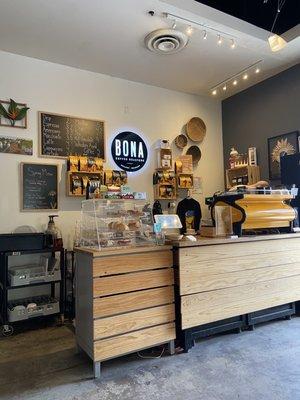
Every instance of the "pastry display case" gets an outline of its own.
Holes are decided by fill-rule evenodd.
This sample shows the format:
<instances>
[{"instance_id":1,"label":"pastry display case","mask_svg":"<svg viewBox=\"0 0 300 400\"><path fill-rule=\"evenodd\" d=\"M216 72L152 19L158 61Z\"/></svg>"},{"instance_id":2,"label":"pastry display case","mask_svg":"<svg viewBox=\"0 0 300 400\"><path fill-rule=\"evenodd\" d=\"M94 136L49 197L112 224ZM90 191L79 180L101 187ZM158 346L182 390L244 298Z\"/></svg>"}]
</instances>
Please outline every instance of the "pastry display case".
<instances>
[{"instance_id":1,"label":"pastry display case","mask_svg":"<svg viewBox=\"0 0 300 400\"><path fill-rule=\"evenodd\" d=\"M155 238L153 234L153 220L151 207L146 201L129 199L130 200L104 199L91 199L82 202L79 239L79 246L97 249L99 250L103 249L128 247L151 244L155 244Z\"/></svg>"}]
</instances>

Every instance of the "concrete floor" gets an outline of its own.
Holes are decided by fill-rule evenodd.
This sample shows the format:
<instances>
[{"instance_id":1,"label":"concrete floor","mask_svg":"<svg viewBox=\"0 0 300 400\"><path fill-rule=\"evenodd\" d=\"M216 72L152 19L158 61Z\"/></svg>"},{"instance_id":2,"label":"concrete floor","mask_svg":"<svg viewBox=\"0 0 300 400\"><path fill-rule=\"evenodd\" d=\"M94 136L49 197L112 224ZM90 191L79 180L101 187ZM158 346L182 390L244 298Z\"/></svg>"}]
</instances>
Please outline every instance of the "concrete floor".
<instances>
[{"instance_id":1,"label":"concrete floor","mask_svg":"<svg viewBox=\"0 0 300 400\"><path fill-rule=\"evenodd\" d=\"M172 356L166 356L159 359L140 359L136 354L103 363L102 380L92 380L92 366L88 358L83 354L76 355L74 345L74 336L68 327L48 328L22 333L9 338L0 339L0 399L45 400L113 400L117 399L128 400L170 400L286 400L300 400L300 318L294 318L290 321L276 321L257 327L256 331L222 335L199 341L189 353Z\"/></svg>"}]
</instances>

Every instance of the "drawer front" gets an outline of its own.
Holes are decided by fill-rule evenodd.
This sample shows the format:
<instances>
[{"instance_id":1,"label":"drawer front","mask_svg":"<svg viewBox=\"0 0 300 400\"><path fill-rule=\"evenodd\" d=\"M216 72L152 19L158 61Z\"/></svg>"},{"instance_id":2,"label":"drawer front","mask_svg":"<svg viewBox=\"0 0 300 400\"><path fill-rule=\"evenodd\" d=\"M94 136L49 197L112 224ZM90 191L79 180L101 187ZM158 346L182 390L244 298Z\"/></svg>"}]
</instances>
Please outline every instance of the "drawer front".
<instances>
[{"instance_id":1,"label":"drawer front","mask_svg":"<svg viewBox=\"0 0 300 400\"><path fill-rule=\"evenodd\" d=\"M297 262L293 263L277 265L277 260L268 260L264 266L263 265L262 261L253 259L252 269L248 269L226 273L218 273L216 268L215 275L208 274L199 267L197 271L195 268L187 268L182 271L180 278L181 286L180 291L181 295L191 294L201 292L222 289L224 288L252 284L259 282L274 280L296 275L300 275L300 256L300 255L293 258L295 259L299 258ZM240 267L245 267L242 261ZM272 266L272 262L276 264L275 266ZM224 260L225 265L228 260ZM287 257L285 253L285 262Z\"/></svg>"},{"instance_id":2,"label":"drawer front","mask_svg":"<svg viewBox=\"0 0 300 400\"><path fill-rule=\"evenodd\" d=\"M192 248L180 249L180 265L186 264L184 265L194 264L203 261L208 261L208 263L214 260L221 260L232 257L241 258L253 255L274 254L277 252L285 252L299 250L300 246L300 238L285 238L283 239L266 240L262 241L244 242L235 243L234 240L226 244L210 245Z\"/></svg>"},{"instance_id":3,"label":"drawer front","mask_svg":"<svg viewBox=\"0 0 300 400\"><path fill-rule=\"evenodd\" d=\"M105 318L98 319L94 321L94 340L106 338L112 336L121 334L153 326L170 322L174 322L175 316L175 309L174 304L168 304L170 305L161 306L114 316Z\"/></svg>"},{"instance_id":4,"label":"drawer front","mask_svg":"<svg viewBox=\"0 0 300 400\"><path fill-rule=\"evenodd\" d=\"M134 254L130 254L118 256L114 256L95 258L93 264L93 276L98 277L111 275L130 272L148 270L159 268L172 267L172 250L163 250L165 251L149 252L145 252Z\"/></svg>"},{"instance_id":5,"label":"drawer front","mask_svg":"<svg viewBox=\"0 0 300 400\"><path fill-rule=\"evenodd\" d=\"M94 278L93 283L93 291L94 297L100 296L104 296L121 293L125 293L140 290L158 287L167 286L173 285L174 281L173 270L172 268L167 268L165 269L155 270L132 273L121 275L98 278Z\"/></svg>"},{"instance_id":6,"label":"drawer front","mask_svg":"<svg viewBox=\"0 0 300 400\"><path fill-rule=\"evenodd\" d=\"M300 300L300 275L276 280L229 288L189 295L181 297L182 329L186 329L191 327L208 323L272 307Z\"/></svg>"},{"instance_id":7,"label":"drawer front","mask_svg":"<svg viewBox=\"0 0 300 400\"><path fill-rule=\"evenodd\" d=\"M95 318L110 316L136 310L158 306L172 303L174 300L174 290L172 286L168 286L170 287L165 287L154 289L145 290L129 293L94 299L93 314Z\"/></svg>"},{"instance_id":8,"label":"drawer front","mask_svg":"<svg viewBox=\"0 0 300 400\"><path fill-rule=\"evenodd\" d=\"M236 286L282 278L295 275L300 274L300 241L297 239L285 239L251 243L232 243L224 245L219 245L205 246L201 248L180 251L180 266L179 270L180 278L180 294L184 295ZM294 246L298 246L297 250Z\"/></svg>"},{"instance_id":9,"label":"drawer front","mask_svg":"<svg viewBox=\"0 0 300 400\"><path fill-rule=\"evenodd\" d=\"M170 324L161 325L133 332L94 342L94 361L101 361L142 349L170 341L175 339L175 323L168 323Z\"/></svg>"}]
</instances>

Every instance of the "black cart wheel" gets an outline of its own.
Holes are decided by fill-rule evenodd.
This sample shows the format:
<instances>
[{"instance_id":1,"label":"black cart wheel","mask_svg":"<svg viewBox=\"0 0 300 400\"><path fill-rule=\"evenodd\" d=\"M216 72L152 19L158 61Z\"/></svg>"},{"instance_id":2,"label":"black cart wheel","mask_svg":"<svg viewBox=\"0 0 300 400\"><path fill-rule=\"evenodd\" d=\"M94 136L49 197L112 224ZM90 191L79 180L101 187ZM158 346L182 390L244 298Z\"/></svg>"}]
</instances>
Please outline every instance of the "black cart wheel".
<instances>
[{"instance_id":1,"label":"black cart wheel","mask_svg":"<svg viewBox=\"0 0 300 400\"><path fill-rule=\"evenodd\" d=\"M1 328L1 334L6 337L11 336L13 334L14 330L12 326L10 325L3 325Z\"/></svg>"}]
</instances>

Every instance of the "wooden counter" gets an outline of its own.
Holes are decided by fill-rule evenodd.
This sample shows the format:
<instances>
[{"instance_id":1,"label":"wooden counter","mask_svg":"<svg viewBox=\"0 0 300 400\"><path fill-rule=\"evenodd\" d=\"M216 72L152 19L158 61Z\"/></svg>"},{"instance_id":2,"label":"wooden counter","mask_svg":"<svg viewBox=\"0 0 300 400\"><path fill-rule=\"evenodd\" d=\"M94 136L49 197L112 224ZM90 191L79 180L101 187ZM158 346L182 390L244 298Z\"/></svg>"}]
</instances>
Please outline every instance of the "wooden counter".
<instances>
[{"instance_id":1,"label":"wooden counter","mask_svg":"<svg viewBox=\"0 0 300 400\"><path fill-rule=\"evenodd\" d=\"M170 352L174 351L175 328L174 285L172 246L153 246L151 247L142 247L105 251L98 251L81 248L75 249L76 255L76 340L79 348L83 349L94 362L94 374L96 378L100 375L100 362L112 358L168 342L170 346Z\"/></svg>"},{"instance_id":2,"label":"wooden counter","mask_svg":"<svg viewBox=\"0 0 300 400\"><path fill-rule=\"evenodd\" d=\"M170 343L173 350L175 335L175 316L174 297L176 302L176 334L186 351L191 347L198 334L205 335L235 328L239 330L243 327L252 325L260 319L265 318L267 312L273 316L287 316L294 312L293 303L300 300L300 234L282 234L276 235L243 237L235 239L217 238L200 238L195 242L181 241L170 246L139 247L106 251L98 251L82 248L76 249L76 339L78 346L86 352L94 362L95 377L100 375L100 362L115 357L164 343ZM174 291L174 267L176 274Z\"/></svg>"},{"instance_id":3,"label":"wooden counter","mask_svg":"<svg viewBox=\"0 0 300 400\"><path fill-rule=\"evenodd\" d=\"M175 244L175 266L177 273L177 294L179 331L184 331L196 327L204 326L209 329L212 323L218 326L217 322L222 321L230 327L230 322L242 321L232 326L241 327L245 317L251 313L294 302L300 300L300 234L283 234L266 236L246 237L235 239L227 239L199 238L196 243L186 241ZM191 347L191 336L185 342L185 347Z\"/></svg>"}]
</instances>

